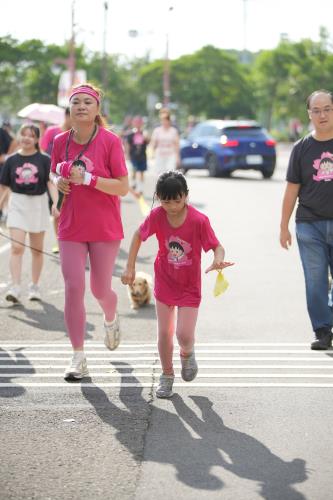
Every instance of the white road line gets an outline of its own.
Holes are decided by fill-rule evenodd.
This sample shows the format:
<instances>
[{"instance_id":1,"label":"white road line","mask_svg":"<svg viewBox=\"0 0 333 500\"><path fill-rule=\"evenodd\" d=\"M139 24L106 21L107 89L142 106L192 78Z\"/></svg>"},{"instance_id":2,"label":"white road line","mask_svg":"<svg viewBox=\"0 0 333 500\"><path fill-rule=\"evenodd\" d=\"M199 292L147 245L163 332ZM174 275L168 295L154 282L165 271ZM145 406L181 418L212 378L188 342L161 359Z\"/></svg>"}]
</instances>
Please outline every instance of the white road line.
<instances>
[{"instance_id":1,"label":"white road line","mask_svg":"<svg viewBox=\"0 0 333 500\"><path fill-rule=\"evenodd\" d=\"M204 343L196 342L196 347L201 347L226 346L239 347L243 346L248 347L260 347L258 346L266 347L264 346L281 347L285 346L288 347L307 347L310 345L307 343L302 343L286 342L282 343L266 342L254 342L250 343L240 342L236 343L230 342L222 342L214 343L216 342ZM69 343L62 343L54 342L39 344L31 342L22 344L23 343L13 343L9 341L1 342L1 346L8 347L25 347L23 348L32 347L65 347L70 348ZM157 347L155 343L149 343L139 342L136 344L130 344L122 343L118 349L126 348L149 347ZM85 348L93 347L96 348L98 347L106 349L104 343L90 341L85 341Z\"/></svg>"},{"instance_id":2,"label":"white road line","mask_svg":"<svg viewBox=\"0 0 333 500\"><path fill-rule=\"evenodd\" d=\"M281 387L308 388L333 388L333 383L262 383L240 382L221 383L219 382L204 383L195 382L187 383L175 382L173 387L185 387L192 390L195 387L205 387L209 388L216 387L237 387L241 388L254 387L252 388L266 387L283 388ZM11 388L15 387L26 388L36 387L51 388L59 387L76 388L80 388L84 387L89 388L99 388L103 387L108 388L123 388L130 387L147 388L156 387L159 383L123 383L119 382L93 383L87 383L80 381L82 382L66 383L37 383L33 382L19 384L11 383L0 383L0 388Z\"/></svg>"},{"instance_id":3,"label":"white road line","mask_svg":"<svg viewBox=\"0 0 333 500\"><path fill-rule=\"evenodd\" d=\"M315 356L320 356L320 362L333 363L333 358L318 354L312 357L293 357L289 356L285 357L269 357L265 356L257 357L248 356L234 357L223 356L213 357L206 357L196 356L196 361L297 361L302 362L306 361L313 362L318 362L318 357L316 358ZM2 360L15 360L15 362L43 361L62 361L64 357L58 356L59 357L47 356L26 356L19 352L17 356L12 356L0 355L0 364ZM154 361L158 359L157 357L138 356L121 358L108 356L96 357L90 357L87 352L87 361L101 361L116 362L139 361Z\"/></svg>"},{"instance_id":4,"label":"white road line","mask_svg":"<svg viewBox=\"0 0 333 500\"><path fill-rule=\"evenodd\" d=\"M237 373L227 373L223 374L219 373L211 374L203 374L199 373L197 378L270 378L310 378L308 379L317 378L333 378L333 374L313 374L309 373L303 374L291 374L261 373L249 374L245 373L241 374ZM50 378L57 377L62 378L64 373L28 373L24 374L14 373L6 373L0 375L0 379L17 377L24 378ZM124 377L129 378L136 377L152 377L152 372L143 372L133 373L132 371L119 373L115 371L111 373L90 373L89 377ZM176 378L180 378L177 375Z\"/></svg>"},{"instance_id":5,"label":"white road line","mask_svg":"<svg viewBox=\"0 0 333 500\"><path fill-rule=\"evenodd\" d=\"M199 369L219 369L223 370L234 369L312 369L333 370L333 362L332 366L320 365L308 365L310 364L302 365L257 365L259 364L247 365L199 365ZM16 365L18 364L10 365L2 364L4 365L0 365L0 370L11 369L23 370L26 369L52 369L67 368L68 365L63 365L59 364L55 365L34 365L28 364ZM125 368L123 364L115 363L111 363L106 365L101 364L93 365L89 364L89 369L111 369L114 367ZM131 368L136 369L141 368L154 370L152 369L160 368L160 364L152 365L144 365L130 364ZM173 364L174 368L177 369L182 366L179 364Z\"/></svg>"},{"instance_id":6,"label":"white road line","mask_svg":"<svg viewBox=\"0 0 333 500\"><path fill-rule=\"evenodd\" d=\"M282 350L280 349L269 350L263 349L201 349L196 349L196 353L201 354L215 354L219 353L232 354L246 353L251 354L257 354L261 353L266 354L272 353L281 354L309 354L309 350L285 349ZM130 351L126 350L117 350L117 355L121 354L122 355L134 354L138 355L143 354L156 354L158 353L157 349L145 349L143 350ZM51 350L40 350L26 349L19 352L25 354L30 352L34 354L38 354L49 353ZM72 354L72 348L67 350L52 350L52 354ZM91 351L91 350L86 353L93 354L101 354L101 351ZM7 352L16 352L12 349L8 349ZM6 355L1 352L0 357L4 357Z\"/></svg>"}]
</instances>

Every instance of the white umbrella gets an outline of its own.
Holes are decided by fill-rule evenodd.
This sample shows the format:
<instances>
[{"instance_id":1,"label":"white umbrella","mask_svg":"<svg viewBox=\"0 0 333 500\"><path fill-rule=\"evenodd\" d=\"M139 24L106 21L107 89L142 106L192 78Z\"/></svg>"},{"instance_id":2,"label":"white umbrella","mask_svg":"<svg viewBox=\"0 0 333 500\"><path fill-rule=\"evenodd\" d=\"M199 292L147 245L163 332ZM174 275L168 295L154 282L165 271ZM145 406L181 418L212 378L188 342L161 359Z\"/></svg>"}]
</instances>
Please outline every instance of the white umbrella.
<instances>
[{"instance_id":1,"label":"white umbrella","mask_svg":"<svg viewBox=\"0 0 333 500\"><path fill-rule=\"evenodd\" d=\"M19 111L17 115L22 118L27 118L31 120L39 121L54 124L62 124L64 120L65 113L64 109L58 106L51 104L32 103Z\"/></svg>"}]
</instances>

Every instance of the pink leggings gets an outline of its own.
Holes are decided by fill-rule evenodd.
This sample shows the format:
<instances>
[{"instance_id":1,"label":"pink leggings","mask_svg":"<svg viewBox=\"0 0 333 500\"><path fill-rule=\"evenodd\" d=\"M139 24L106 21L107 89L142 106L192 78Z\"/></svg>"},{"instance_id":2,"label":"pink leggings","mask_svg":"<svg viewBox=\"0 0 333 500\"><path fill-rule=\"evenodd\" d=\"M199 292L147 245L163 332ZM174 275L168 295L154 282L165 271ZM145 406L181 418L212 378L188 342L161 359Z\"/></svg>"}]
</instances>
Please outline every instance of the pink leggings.
<instances>
[{"instance_id":1,"label":"pink leggings","mask_svg":"<svg viewBox=\"0 0 333 500\"><path fill-rule=\"evenodd\" d=\"M169 306L156 300L156 308L158 327L158 347L163 373L170 376L174 373L173 366L173 337L175 329L176 311L176 306ZM194 345L195 328L198 315L198 308L190 307L178 307L177 314L176 336L180 347L180 354L186 356L192 352Z\"/></svg>"},{"instance_id":2,"label":"pink leggings","mask_svg":"<svg viewBox=\"0 0 333 500\"><path fill-rule=\"evenodd\" d=\"M120 241L100 242L87 242L59 241L60 254L62 271L65 283L65 307L64 312L65 322L72 345L74 349L83 349L86 325L86 316L84 303L85 285L85 268L87 256L89 253L90 267L90 287L94 296L98 301L105 315L106 321L111 321L114 319L117 305L117 296L111 286L114 263L120 247Z\"/></svg>"}]
</instances>

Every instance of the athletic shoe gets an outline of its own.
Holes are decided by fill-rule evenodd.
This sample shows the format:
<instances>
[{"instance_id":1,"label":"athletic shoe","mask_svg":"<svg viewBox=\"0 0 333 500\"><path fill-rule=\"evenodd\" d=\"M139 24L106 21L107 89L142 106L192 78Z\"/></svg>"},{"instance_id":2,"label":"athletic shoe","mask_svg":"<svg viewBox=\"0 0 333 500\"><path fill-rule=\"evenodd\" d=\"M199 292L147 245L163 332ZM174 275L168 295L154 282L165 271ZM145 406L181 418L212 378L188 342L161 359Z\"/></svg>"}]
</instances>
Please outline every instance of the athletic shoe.
<instances>
[{"instance_id":1,"label":"athletic shoe","mask_svg":"<svg viewBox=\"0 0 333 500\"><path fill-rule=\"evenodd\" d=\"M21 290L19 285L14 285L10 287L6 294L5 298L6 300L15 304L21 303L20 302L20 298Z\"/></svg>"},{"instance_id":2,"label":"athletic shoe","mask_svg":"<svg viewBox=\"0 0 333 500\"><path fill-rule=\"evenodd\" d=\"M330 328L319 328L315 333L315 339L311 344L311 350L326 350L330 348L332 344L332 333Z\"/></svg>"},{"instance_id":3,"label":"athletic shoe","mask_svg":"<svg viewBox=\"0 0 333 500\"><path fill-rule=\"evenodd\" d=\"M174 375L168 375L162 374L159 380L159 384L156 391L156 396L159 398L169 398L173 396L173 391L172 391L174 380Z\"/></svg>"},{"instance_id":4,"label":"athletic shoe","mask_svg":"<svg viewBox=\"0 0 333 500\"><path fill-rule=\"evenodd\" d=\"M86 359L83 351L74 352L71 362L64 374L64 379L68 381L73 380L79 380L88 375L89 375Z\"/></svg>"},{"instance_id":5,"label":"athletic shoe","mask_svg":"<svg viewBox=\"0 0 333 500\"><path fill-rule=\"evenodd\" d=\"M182 366L181 375L184 381L192 381L196 376L198 371L198 367L197 363L195 359L195 355L194 350L190 355L186 357L182 356L180 357Z\"/></svg>"},{"instance_id":6,"label":"athletic shoe","mask_svg":"<svg viewBox=\"0 0 333 500\"><path fill-rule=\"evenodd\" d=\"M59 253L59 247L58 245L54 245L52 248L52 253L57 254Z\"/></svg>"},{"instance_id":7,"label":"athletic shoe","mask_svg":"<svg viewBox=\"0 0 333 500\"><path fill-rule=\"evenodd\" d=\"M115 319L111 322L107 322L104 317L104 324L105 336L104 343L106 347L110 350L114 350L119 346L121 334L118 314L116 314Z\"/></svg>"},{"instance_id":8,"label":"athletic shoe","mask_svg":"<svg viewBox=\"0 0 333 500\"><path fill-rule=\"evenodd\" d=\"M30 283L29 285L29 289L28 296L29 300L34 301L41 301L41 295L39 286L36 284Z\"/></svg>"}]
</instances>

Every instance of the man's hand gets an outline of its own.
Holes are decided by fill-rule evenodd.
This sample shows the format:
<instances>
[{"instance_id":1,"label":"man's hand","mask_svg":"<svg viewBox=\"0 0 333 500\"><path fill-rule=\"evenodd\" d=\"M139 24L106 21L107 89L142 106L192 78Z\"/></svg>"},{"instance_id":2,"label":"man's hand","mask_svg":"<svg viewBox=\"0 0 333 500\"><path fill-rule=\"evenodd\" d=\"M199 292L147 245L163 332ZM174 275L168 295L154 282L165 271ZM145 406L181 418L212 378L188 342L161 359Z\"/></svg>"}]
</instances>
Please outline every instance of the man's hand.
<instances>
[{"instance_id":1,"label":"man's hand","mask_svg":"<svg viewBox=\"0 0 333 500\"><path fill-rule=\"evenodd\" d=\"M292 243L292 239L291 234L288 228L284 229L281 229L280 236L280 242L281 246L287 250L288 250Z\"/></svg>"}]
</instances>

